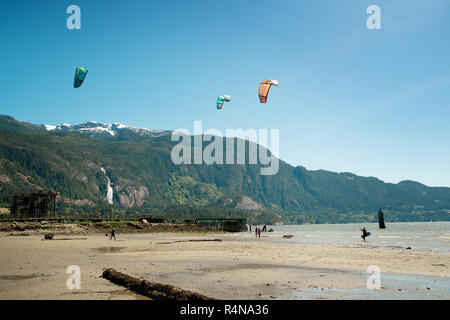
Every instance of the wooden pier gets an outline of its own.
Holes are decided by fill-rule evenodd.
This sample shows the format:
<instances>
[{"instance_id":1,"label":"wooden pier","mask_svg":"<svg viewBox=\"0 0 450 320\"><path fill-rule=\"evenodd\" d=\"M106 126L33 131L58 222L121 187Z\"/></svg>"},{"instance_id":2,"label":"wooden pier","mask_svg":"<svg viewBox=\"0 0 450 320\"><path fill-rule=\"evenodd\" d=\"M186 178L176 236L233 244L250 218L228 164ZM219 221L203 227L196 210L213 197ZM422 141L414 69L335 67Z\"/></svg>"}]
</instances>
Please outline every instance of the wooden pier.
<instances>
[{"instance_id":1,"label":"wooden pier","mask_svg":"<svg viewBox=\"0 0 450 320\"><path fill-rule=\"evenodd\" d=\"M44 222L52 223L107 222L132 221L145 221L149 223L188 224L194 224L208 229L235 232L247 231L246 218L195 218L191 217L185 218L175 218L159 216L152 216L134 215L119 217L113 217L99 214L88 216L80 216L76 215L64 216L56 214L56 199L59 194L51 190L46 191L40 190L27 194L18 194L14 195L11 213L6 215L0 215L0 222L6 223L21 222Z\"/></svg>"},{"instance_id":2,"label":"wooden pier","mask_svg":"<svg viewBox=\"0 0 450 320\"><path fill-rule=\"evenodd\" d=\"M65 216L43 217L25 217L4 215L0 218L0 222L6 223L19 222L40 222L45 221L49 223L65 223L90 222L94 223L103 222L134 221L141 221L145 220L149 223L185 224L195 224L198 226L213 230L217 230L231 232L240 232L247 231L246 218L173 218L149 216L108 217L96 216Z\"/></svg>"},{"instance_id":3,"label":"wooden pier","mask_svg":"<svg viewBox=\"0 0 450 320\"><path fill-rule=\"evenodd\" d=\"M240 232L247 231L246 219L242 218L235 218L237 219L230 218L226 219L210 218L203 218L201 219L196 219L196 224L199 226L204 227L209 229L225 231L230 232Z\"/></svg>"}]
</instances>

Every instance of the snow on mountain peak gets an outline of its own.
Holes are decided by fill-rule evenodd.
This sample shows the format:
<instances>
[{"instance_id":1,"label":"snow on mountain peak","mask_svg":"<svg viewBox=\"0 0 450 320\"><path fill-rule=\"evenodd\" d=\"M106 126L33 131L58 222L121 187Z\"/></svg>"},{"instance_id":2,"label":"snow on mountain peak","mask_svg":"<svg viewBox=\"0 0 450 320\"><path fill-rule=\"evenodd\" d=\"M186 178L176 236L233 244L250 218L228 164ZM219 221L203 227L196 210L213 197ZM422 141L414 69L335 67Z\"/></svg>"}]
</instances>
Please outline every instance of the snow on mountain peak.
<instances>
[{"instance_id":1,"label":"snow on mountain peak","mask_svg":"<svg viewBox=\"0 0 450 320\"><path fill-rule=\"evenodd\" d=\"M42 126L48 131L65 132L79 132L87 134L93 136L105 134L109 134L111 136L115 136L123 132L131 132L143 136L157 137L167 135L171 132L167 130L151 130L144 128L137 128L124 125L119 123L107 124L101 122L91 121L86 122L75 125L64 123L60 125L56 126L43 124Z\"/></svg>"},{"instance_id":2,"label":"snow on mountain peak","mask_svg":"<svg viewBox=\"0 0 450 320\"><path fill-rule=\"evenodd\" d=\"M48 131L52 131L56 129L56 126L48 125L44 125L45 129Z\"/></svg>"}]
</instances>

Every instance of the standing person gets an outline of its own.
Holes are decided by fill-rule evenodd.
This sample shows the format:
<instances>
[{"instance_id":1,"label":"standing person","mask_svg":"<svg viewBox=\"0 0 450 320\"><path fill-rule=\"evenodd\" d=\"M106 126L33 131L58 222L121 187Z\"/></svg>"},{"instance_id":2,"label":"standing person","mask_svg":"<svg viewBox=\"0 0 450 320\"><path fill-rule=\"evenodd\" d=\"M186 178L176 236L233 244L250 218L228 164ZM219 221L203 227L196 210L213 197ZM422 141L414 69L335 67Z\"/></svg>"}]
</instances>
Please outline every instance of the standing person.
<instances>
[{"instance_id":1,"label":"standing person","mask_svg":"<svg viewBox=\"0 0 450 320\"><path fill-rule=\"evenodd\" d=\"M386 228L384 220L384 214L382 210L381 211L381 207L378 212L379 227L380 229L384 229Z\"/></svg>"},{"instance_id":2,"label":"standing person","mask_svg":"<svg viewBox=\"0 0 450 320\"><path fill-rule=\"evenodd\" d=\"M255 230L255 237L259 236L258 235L258 227L256 227Z\"/></svg>"},{"instance_id":3,"label":"standing person","mask_svg":"<svg viewBox=\"0 0 450 320\"><path fill-rule=\"evenodd\" d=\"M261 235L261 229L258 228L258 236L260 239Z\"/></svg>"},{"instance_id":4,"label":"standing person","mask_svg":"<svg viewBox=\"0 0 450 320\"><path fill-rule=\"evenodd\" d=\"M113 236L115 241L116 239L115 234L115 230L113 229L112 228L110 240L112 240Z\"/></svg>"}]
</instances>

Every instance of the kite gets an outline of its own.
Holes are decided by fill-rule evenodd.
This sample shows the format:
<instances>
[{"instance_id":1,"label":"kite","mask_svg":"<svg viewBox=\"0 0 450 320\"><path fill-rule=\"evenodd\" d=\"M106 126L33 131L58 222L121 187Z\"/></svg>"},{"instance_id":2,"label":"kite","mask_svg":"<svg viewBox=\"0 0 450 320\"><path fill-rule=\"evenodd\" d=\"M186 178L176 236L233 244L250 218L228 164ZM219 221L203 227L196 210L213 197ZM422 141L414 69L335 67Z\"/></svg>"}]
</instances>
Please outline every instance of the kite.
<instances>
[{"instance_id":1,"label":"kite","mask_svg":"<svg viewBox=\"0 0 450 320\"><path fill-rule=\"evenodd\" d=\"M87 74L88 70L88 68L82 67L77 67L75 72L74 83L74 88L77 88L81 86Z\"/></svg>"},{"instance_id":2,"label":"kite","mask_svg":"<svg viewBox=\"0 0 450 320\"><path fill-rule=\"evenodd\" d=\"M231 96L229 95L220 95L217 100L217 109L221 109L225 101L226 102L230 102Z\"/></svg>"},{"instance_id":3,"label":"kite","mask_svg":"<svg viewBox=\"0 0 450 320\"><path fill-rule=\"evenodd\" d=\"M278 86L278 81L276 80L266 80L262 81L259 87L259 93L258 91L259 98L261 103L266 103L269 91L272 85L274 86Z\"/></svg>"}]
</instances>

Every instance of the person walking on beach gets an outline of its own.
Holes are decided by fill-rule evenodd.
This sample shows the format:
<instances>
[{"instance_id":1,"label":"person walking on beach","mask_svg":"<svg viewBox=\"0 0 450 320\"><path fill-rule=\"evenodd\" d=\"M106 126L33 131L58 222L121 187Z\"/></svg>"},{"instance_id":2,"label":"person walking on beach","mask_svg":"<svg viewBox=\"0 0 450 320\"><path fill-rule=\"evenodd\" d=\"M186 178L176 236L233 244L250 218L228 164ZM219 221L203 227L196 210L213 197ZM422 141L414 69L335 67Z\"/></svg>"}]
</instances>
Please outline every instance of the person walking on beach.
<instances>
[{"instance_id":1,"label":"person walking on beach","mask_svg":"<svg viewBox=\"0 0 450 320\"><path fill-rule=\"evenodd\" d=\"M261 235L261 230L262 229L258 228L258 236L260 239Z\"/></svg>"},{"instance_id":2,"label":"person walking on beach","mask_svg":"<svg viewBox=\"0 0 450 320\"><path fill-rule=\"evenodd\" d=\"M112 228L110 240L112 240L113 236L115 241L116 239L115 234L115 230L113 229Z\"/></svg>"},{"instance_id":3,"label":"person walking on beach","mask_svg":"<svg viewBox=\"0 0 450 320\"><path fill-rule=\"evenodd\" d=\"M255 237L259 236L258 235L258 229L260 228L256 227L255 230Z\"/></svg>"}]
</instances>

